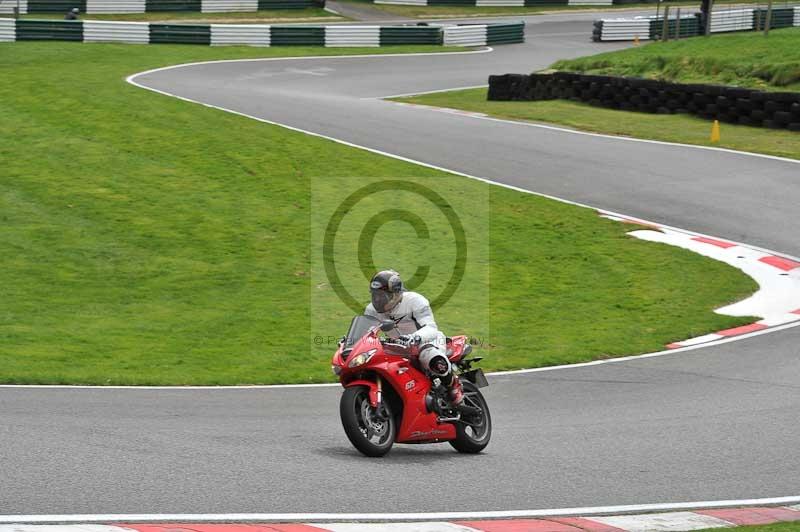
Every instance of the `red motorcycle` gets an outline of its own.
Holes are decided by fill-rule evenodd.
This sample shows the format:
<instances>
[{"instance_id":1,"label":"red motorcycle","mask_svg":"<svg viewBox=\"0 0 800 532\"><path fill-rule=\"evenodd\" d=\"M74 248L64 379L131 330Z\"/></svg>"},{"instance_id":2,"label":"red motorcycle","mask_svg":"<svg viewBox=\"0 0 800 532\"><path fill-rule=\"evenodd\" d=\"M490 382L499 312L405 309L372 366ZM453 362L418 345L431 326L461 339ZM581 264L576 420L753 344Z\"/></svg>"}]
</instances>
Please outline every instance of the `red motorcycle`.
<instances>
[{"instance_id":1,"label":"red motorcycle","mask_svg":"<svg viewBox=\"0 0 800 532\"><path fill-rule=\"evenodd\" d=\"M343 426L349 440L363 454L372 457L382 456L389 452L395 442L411 444L447 442L461 453L478 453L488 445L491 434L491 419L487 403L479 389L489 385L481 369L472 369L471 364L479 361L483 357L465 358L473 351L465 336L456 336L447 340L447 354L462 384L464 395L463 403L455 407L448 401L448 388L437 378L429 379L418 363L418 346L401 344L389 338L382 338L379 333L391 331L397 325L392 321L381 321L369 316L356 316L332 359L332 368L345 389L340 402L340 413Z\"/></svg>"}]
</instances>

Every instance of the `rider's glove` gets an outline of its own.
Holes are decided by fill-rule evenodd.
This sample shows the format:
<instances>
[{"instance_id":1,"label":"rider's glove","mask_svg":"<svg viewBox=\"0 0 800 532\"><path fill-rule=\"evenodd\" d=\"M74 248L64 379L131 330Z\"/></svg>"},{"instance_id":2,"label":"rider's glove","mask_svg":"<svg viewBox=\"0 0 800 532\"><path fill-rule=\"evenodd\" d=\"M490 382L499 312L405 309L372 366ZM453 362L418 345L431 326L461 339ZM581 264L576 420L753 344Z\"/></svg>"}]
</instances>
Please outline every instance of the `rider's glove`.
<instances>
[{"instance_id":1,"label":"rider's glove","mask_svg":"<svg viewBox=\"0 0 800 532\"><path fill-rule=\"evenodd\" d=\"M417 335L411 334L401 335L401 336L397 338L396 343L403 345L407 347L419 343L422 339Z\"/></svg>"}]
</instances>

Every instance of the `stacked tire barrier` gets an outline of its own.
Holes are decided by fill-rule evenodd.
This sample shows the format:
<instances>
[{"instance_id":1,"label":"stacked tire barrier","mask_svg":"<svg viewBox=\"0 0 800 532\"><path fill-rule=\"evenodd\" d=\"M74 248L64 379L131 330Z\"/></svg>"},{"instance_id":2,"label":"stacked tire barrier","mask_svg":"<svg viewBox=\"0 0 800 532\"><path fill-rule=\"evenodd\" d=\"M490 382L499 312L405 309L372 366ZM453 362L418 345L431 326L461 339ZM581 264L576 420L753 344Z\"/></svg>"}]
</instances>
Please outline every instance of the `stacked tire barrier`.
<instances>
[{"instance_id":1,"label":"stacked tire barrier","mask_svg":"<svg viewBox=\"0 0 800 532\"><path fill-rule=\"evenodd\" d=\"M443 44L447 46L479 46L497 44L511 44L524 42L524 33L525 25L523 21L518 23L498 24L474 24L447 26L443 27Z\"/></svg>"},{"instance_id":2,"label":"stacked tire barrier","mask_svg":"<svg viewBox=\"0 0 800 532\"><path fill-rule=\"evenodd\" d=\"M565 72L550 74L509 74L490 77L488 99L495 101L526 101L564 99L581 102L605 108L663 114L686 113L708 119L753 126L800 131L800 93L776 93L733 87L699 84L681 84L637 78L589 75Z\"/></svg>"},{"instance_id":3,"label":"stacked tire barrier","mask_svg":"<svg viewBox=\"0 0 800 532\"><path fill-rule=\"evenodd\" d=\"M81 13L94 14L130 14L154 12L202 12L206 13L229 12L254 12L259 10L280 9L302 9L312 7L324 7L324 0L22 0L19 5L21 14L36 13L64 13L76 7ZM11 14L17 5L16 1L0 1L0 14Z\"/></svg>"},{"instance_id":4,"label":"stacked tire barrier","mask_svg":"<svg viewBox=\"0 0 800 532\"><path fill-rule=\"evenodd\" d=\"M0 19L0 42L39 40L149 44L163 43L217 45L355 47L372 47L396 45L425 45L478 46L524 42L524 23L426 26L345 26L341 25L315 26L285 25L183 24L101 21L92 20L78 21L19 19Z\"/></svg>"},{"instance_id":5,"label":"stacked tire barrier","mask_svg":"<svg viewBox=\"0 0 800 532\"><path fill-rule=\"evenodd\" d=\"M594 21L592 37L594 41L615 41L646 40L659 38L664 31L664 17L635 17L631 18L602 19ZM747 8L743 9L720 10L712 12L709 28L710 33L758 30L764 29L769 13L765 8L757 9ZM679 25L677 18L670 17L668 24L669 38L698 36L703 34L704 28L701 22L701 14L681 16ZM800 6L774 8L771 13L770 27L776 29L800 25Z\"/></svg>"}]
</instances>

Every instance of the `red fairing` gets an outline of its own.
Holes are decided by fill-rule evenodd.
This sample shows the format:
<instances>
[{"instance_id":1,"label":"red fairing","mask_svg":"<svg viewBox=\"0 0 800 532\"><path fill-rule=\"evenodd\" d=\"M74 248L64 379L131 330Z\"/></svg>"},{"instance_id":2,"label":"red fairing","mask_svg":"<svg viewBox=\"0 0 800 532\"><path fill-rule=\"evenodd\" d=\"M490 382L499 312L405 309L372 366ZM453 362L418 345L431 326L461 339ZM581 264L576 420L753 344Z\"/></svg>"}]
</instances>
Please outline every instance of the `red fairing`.
<instances>
[{"instance_id":1,"label":"red fairing","mask_svg":"<svg viewBox=\"0 0 800 532\"><path fill-rule=\"evenodd\" d=\"M429 379L416 365L416 348L404 348L391 344L383 345L378 336L378 328L375 327L367 333L348 350L347 356L343 358L345 349L342 344L333 356L332 364L339 369L339 378L343 387L366 386L370 391L369 398L372 407L376 407L378 401L385 398L387 387L391 387L404 405L395 442L400 443L417 443L452 440L456 438L455 426L451 423L439 423L437 413L427 411L426 396L431 386ZM368 361L353 368L348 365L360 355L372 353ZM467 337L459 336L452 338L460 356ZM381 382L380 387L383 391L383 397L379 399L378 376Z\"/></svg>"},{"instance_id":2,"label":"red fairing","mask_svg":"<svg viewBox=\"0 0 800 532\"><path fill-rule=\"evenodd\" d=\"M460 360L464 357L464 349L468 342L467 336L463 335L454 336L448 340L447 347L447 354L451 362L456 362Z\"/></svg>"}]
</instances>

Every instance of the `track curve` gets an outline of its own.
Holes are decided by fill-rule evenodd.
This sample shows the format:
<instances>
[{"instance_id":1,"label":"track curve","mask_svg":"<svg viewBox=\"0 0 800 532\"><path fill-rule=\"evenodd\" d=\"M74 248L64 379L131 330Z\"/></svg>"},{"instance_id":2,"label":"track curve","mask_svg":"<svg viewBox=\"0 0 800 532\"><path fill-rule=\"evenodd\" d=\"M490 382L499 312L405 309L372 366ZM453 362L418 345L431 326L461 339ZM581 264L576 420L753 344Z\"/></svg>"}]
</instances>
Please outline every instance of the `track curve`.
<instances>
[{"instance_id":1,"label":"track curve","mask_svg":"<svg viewBox=\"0 0 800 532\"><path fill-rule=\"evenodd\" d=\"M792 451L800 437L797 413L800 402L799 327L671 356L494 378L487 392L497 429L487 454L465 459L444 446L399 447L383 460L364 460L349 447L337 420L337 388L230 390L111 390L3 389L0 401L7 422L0 434L4 475L0 476L0 514L58 513L409 512L508 510L788 496L800 493L800 465ZM470 55L246 61L193 65L139 75L135 82L150 88L506 184L800 256L798 164L735 153L593 136L399 106L375 99L380 96L482 84L490 73L534 70L559 58L612 48L587 42L588 24L542 18L528 27L528 43ZM453 497L451 486L463 486Z\"/></svg>"}]
</instances>

